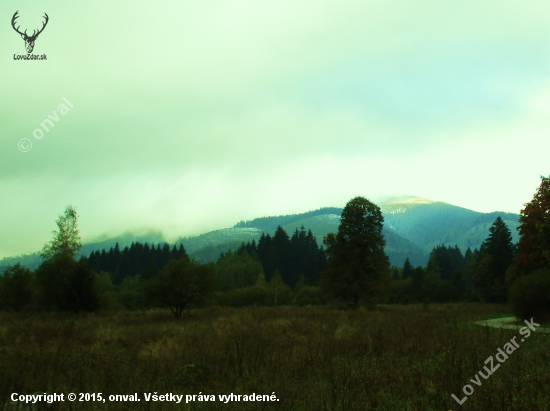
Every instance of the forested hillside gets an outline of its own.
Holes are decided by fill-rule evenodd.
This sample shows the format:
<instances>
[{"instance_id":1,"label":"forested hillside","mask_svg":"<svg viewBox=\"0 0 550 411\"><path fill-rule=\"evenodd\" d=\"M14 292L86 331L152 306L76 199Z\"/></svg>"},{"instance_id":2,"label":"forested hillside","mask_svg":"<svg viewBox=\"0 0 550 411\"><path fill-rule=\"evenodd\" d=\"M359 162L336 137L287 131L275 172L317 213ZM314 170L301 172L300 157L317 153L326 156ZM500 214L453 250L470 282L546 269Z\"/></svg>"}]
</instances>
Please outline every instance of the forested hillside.
<instances>
[{"instance_id":1,"label":"forested hillside","mask_svg":"<svg viewBox=\"0 0 550 411\"><path fill-rule=\"evenodd\" d=\"M487 237L489 228L496 217L500 216L510 229L514 242L518 242L518 214L502 212L481 213L441 202L435 202L417 197L389 198L380 205L384 218L383 234L386 241L386 252L392 265L402 267L407 257L414 266L427 264L429 255L433 248L442 244L456 246L464 253L467 248L479 248L483 240ZM202 263L215 262L223 251L235 250L243 243L254 241L258 242L263 233L274 235L276 229L279 225L289 234L302 227L311 231L320 246L327 233L336 232L340 223L341 208L327 207L303 213L287 215L261 217L246 221L239 221L234 227L217 230L193 237L181 237L175 243L176 247L182 244L191 257ZM135 242L161 245L166 242L161 232L150 232L138 235L128 233L115 237L107 238L83 245L82 256L88 256L94 251L114 247L117 242L121 249ZM22 266L34 269L41 263L38 252L30 255L7 258L0 260L0 268L20 262Z\"/></svg>"}]
</instances>

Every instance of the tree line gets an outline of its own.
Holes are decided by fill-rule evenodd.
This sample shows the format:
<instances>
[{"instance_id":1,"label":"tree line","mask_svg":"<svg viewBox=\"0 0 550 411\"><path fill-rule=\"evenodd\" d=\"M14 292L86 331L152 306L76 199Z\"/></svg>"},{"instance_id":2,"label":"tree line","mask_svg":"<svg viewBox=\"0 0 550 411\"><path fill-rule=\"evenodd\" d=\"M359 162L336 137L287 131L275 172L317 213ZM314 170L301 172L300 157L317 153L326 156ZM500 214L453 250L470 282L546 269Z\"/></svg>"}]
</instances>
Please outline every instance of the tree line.
<instances>
[{"instance_id":1,"label":"tree line","mask_svg":"<svg viewBox=\"0 0 550 411\"><path fill-rule=\"evenodd\" d=\"M33 272L18 265L10 266L0 279L0 308L19 310L27 306L48 310L92 311L101 308L144 308L158 306L168 307L177 318L188 308L202 304L237 306L241 305L320 304L328 302L354 306L380 303L439 302L452 301L511 302L514 310L522 315L546 310L550 316L550 230L550 179L542 178L541 183L531 202L526 204L520 215L520 241L513 245L511 233L501 217L497 217L480 249L467 249L464 255L457 246L440 245L432 249L427 267L413 267L408 258L402 267L391 267L384 251L383 218L380 208L365 198L357 197L349 201L343 210L337 233L327 234L320 248L311 232L302 227L289 236L280 225L272 236L264 233L258 242L243 243L234 251L223 252L215 263L200 264L189 257L183 248L135 243L121 250L117 245L109 250L95 251L87 258L75 259L81 247L76 210L70 205L56 222L58 227L51 242L45 245L42 251L43 263Z\"/></svg>"},{"instance_id":2,"label":"tree line","mask_svg":"<svg viewBox=\"0 0 550 411\"><path fill-rule=\"evenodd\" d=\"M87 257L82 258L94 271L104 271L110 273L113 284L117 285L121 284L126 277L133 277L137 275L142 275L146 277L152 277L167 264L170 259L179 259L187 254L183 245L170 247L168 243L154 245L145 243L135 242L121 250L117 241L114 247L112 247L108 250L94 251Z\"/></svg>"},{"instance_id":3,"label":"tree line","mask_svg":"<svg viewBox=\"0 0 550 411\"><path fill-rule=\"evenodd\" d=\"M499 215L489 229L489 235L482 244L479 250L468 248L464 254L456 247L442 245L432 248L427 266L414 268L408 258L401 269L393 267L394 291L392 298L393 302L409 302L477 301L499 303L506 303L508 292L506 278L506 274L517 254L517 246L512 243L512 236L510 230Z\"/></svg>"},{"instance_id":4,"label":"tree line","mask_svg":"<svg viewBox=\"0 0 550 411\"><path fill-rule=\"evenodd\" d=\"M241 245L237 250L222 252L216 263L200 264L189 257L181 243L178 247L167 244L152 245L135 242L121 250L118 244L108 250L94 251L87 257L77 258L78 251L82 246L77 225L78 217L75 209L69 205L57 221L58 231L54 232L54 238L42 250L43 263L33 272L18 265L10 266L0 280L0 308L19 310L30 304L40 309L49 310L93 311L101 307L106 308L123 307L133 309L167 305L178 318L187 307L202 303L207 296L211 297L210 302L232 305L289 303L293 299L292 288L306 292L317 284L320 271L326 266L326 260L323 248L319 247L311 231L306 232L303 226L290 237L279 225L272 238L269 234L263 234L258 244L254 242Z\"/></svg>"}]
</instances>

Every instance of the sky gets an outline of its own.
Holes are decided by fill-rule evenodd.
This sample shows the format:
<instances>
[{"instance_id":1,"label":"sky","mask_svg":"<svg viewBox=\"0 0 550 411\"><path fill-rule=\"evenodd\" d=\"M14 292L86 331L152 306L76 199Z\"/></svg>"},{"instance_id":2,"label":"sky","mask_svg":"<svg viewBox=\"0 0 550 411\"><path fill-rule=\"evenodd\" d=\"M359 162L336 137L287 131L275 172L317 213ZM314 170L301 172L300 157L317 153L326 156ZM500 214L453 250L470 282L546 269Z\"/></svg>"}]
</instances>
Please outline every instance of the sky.
<instances>
[{"instance_id":1,"label":"sky","mask_svg":"<svg viewBox=\"0 0 550 411\"><path fill-rule=\"evenodd\" d=\"M502 211L519 213L525 203L530 201L540 182L540 175L550 175L550 3L546 1L349 0L203 1L160 0L153 2L108 1L44 2L7 0L0 4L0 257L35 252L51 239L56 221L68 204L77 208L83 241L130 231L161 230L168 240L233 226L236 222L262 216L303 212L329 206L341 206L359 194L373 200L389 196L414 195L483 212ZM27 55L24 41L9 23L17 10L19 31L39 29L47 12L49 23L36 39L33 54L47 56L46 60L21 60L16 56Z\"/></svg>"}]
</instances>

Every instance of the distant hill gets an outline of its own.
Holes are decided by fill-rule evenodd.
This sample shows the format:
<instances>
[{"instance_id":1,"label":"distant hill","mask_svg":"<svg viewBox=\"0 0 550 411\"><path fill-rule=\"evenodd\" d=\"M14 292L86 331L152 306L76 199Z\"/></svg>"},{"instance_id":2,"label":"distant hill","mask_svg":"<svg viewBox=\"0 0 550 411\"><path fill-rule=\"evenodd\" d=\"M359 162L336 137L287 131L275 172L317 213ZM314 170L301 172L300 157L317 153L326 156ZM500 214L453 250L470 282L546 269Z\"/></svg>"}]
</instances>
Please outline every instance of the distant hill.
<instances>
[{"instance_id":1,"label":"distant hill","mask_svg":"<svg viewBox=\"0 0 550 411\"><path fill-rule=\"evenodd\" d=\"M478 249L489 234L488 230L497 216L501 216L512 232L513 241L517 242L519 238L517 230L519 215L505 212L482 213L441 202L436 202L418 197L399 197L387 199L379 205L385 218L383 234L386 240L386 252L394 266L402 266L407 256L413 265L426 265L431 249L440 244L458 246L464 253L468 247ZM203 262L215 260L224 247L231 249L237 248L242 241L258 240L262 232L273 234L277 226L281 225L289 234L303 225L306 229L311 229L320 245L324 236L331 232L337 232L342 208L328 207L300 214L263 217L237 223L233 228L214 231L195 238L183 240L184 245ZM194 248L200 238L205 249ZM207 240L208 244L203 243Z\"/></svg>"},{"instance_id":2,"label":"distant hill","mask_svg":"<svg viewBox=\"0 0 550 411\"><path fill-rule=\"evenodd\" d=\"M480 247L482 241L490 234L488 230L498 215L502 217L512 233L513 241L516 242L520 239L517 231L519 214L501 212L481 213L441 202L436 202L416 197L393 198L380 205L384 218L386 227L393 230L400 236L409 240L428 252L438 244L457 245L464 252L468 247L472 249Z\"/></svg>"},{"instance_id":3,"label":"distant hill","mask_svg":"<svg viewBox=\"0 0 550 411\"><path fill-rule=\"evenodd\" d=\"M256 228L268 232L275 231L280 224L283 228L286 226L300 226L304 220L308 220L312 221L311 218L320 216L335 215L340 216L343 208L330 207L320 208L320 209L299 214L283 215L279 216L263 217L258 218L248 221L241 221L234 226L234 228Z\"/></svg>"},{"instance_id":4,"label":"distant hill","mask_svg":"<svg viewBox=\"0 0 550 411\"><path fill-rule=\"evenodd\" d=\"M324 237L331 232L337 232L340 222L341 208L326 208L307 213L285 216L265 217L245 222L241 222L232 228L213 231L197 237L178 240L176 244L183 243L191 256L203 263L214 261L218 258L221 252L238 248L242 242L246 242L254 240L257 242L263 232L273 235L277 227L281 225L290 236L303 225L306 230L311 230L320 246ZM390 258L390 262L402 265L408 255L414 265L424 265L428 257L427 253L410 241L401 237L390 230L384 228L383 232L386 238L387 245L386 250Z\"/></svg>"},{"instance_id":5,"label":"distant hill","mask_svg":"<svg viewBox=\"0 0 550 411\"><path fill-rule=\"evenodd\" d=\"M519 215L501 212L481 213L442 202L436 202L418 197L399 197L387 199L379 204L384 217L384 227L383 231L386 241L386 251L392 265L402 266L407 256L414 266L425 266L432 248L441 244L457 246L464 252L468 248L478 248L489 233L489 228L497 216L501 216L512 232L514 243L519 239L517 229ZM198 236L181 238L176 241L177 246L182 243L189 254L202 263L216 261L221 252L237 248L243 242L258 241L263 232L273 235L278 225L281 225L290 236L303 225L306 230L310 229L320 245L324 236L331 232L336 233L339 225L342 208L329 207L298 214L262 217L247 221L241 221L233 227L212 231ZM99 239L83 246L82 253L87 256L93 251L113 247L117 241L122 249L135 241L153 243L164 243L165 239L159 231L139 234L126 233L116 237ZM0 273L3 267L19 262L24 266L34 269L41 263L39 253L0 260Z\"/></svg>"}]
</instances>

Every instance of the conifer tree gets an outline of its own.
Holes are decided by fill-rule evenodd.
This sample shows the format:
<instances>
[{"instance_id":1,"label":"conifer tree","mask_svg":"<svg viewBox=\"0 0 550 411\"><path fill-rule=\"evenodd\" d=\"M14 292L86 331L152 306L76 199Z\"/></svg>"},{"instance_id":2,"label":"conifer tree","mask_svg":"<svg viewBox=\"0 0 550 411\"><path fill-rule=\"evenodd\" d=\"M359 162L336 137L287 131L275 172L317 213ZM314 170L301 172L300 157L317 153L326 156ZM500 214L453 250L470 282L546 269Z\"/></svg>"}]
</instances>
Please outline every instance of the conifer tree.
<instances>
[{"instance_id":1,"label":"conifer tree","mask_svg":"<svg viewBox=\"0 0 550 411\"><path fill-rule=\"evenodd\" d=\"M393 280L395 281L399 279L399 273L397 268L394 268L393 271Z\"/></svg>"},{"instance_id":2,"label":"conifer tree","mask_svg":"<svg viewBox=\"0 0 550 411\"><path fill-rule=\"evenodd\" d=\"M488 255L493 257L496 265L495 269L498 276L501 281L504 281L504 276L506 271L513 261L516 252L516 248L512 241L512 236L509 229L499 215L489 229L490 233L487 239L481 244L480 251L481 258Z\"/></svg>"},{"instance_id":3,"label":"conifer tree","mask_svg":"<svg viewBox=\"0 0 550 411\"><path fill-rule=\"evenodd\" d=\"M412 265L410 262L409 258L406 258L403 268L402 278L405 279L411 276L414 270Z\"/></svg>"},{"instance_id":4,"label":"conifer tree","mask_svg":"<svg viewBox=\"0 0 550 411\"><path fill-rule=\"evenodd\" d=\"M489 230L490 233L488 237L482 244L480 248L480 260L474 273L474 287L480 298L490 302L504 302L506 299L505 274L514 259L515 249L510 231L499 215Z\"/></svg>"}]
</instances>

